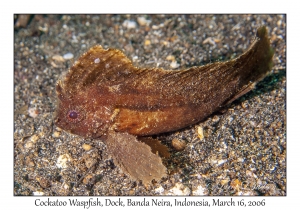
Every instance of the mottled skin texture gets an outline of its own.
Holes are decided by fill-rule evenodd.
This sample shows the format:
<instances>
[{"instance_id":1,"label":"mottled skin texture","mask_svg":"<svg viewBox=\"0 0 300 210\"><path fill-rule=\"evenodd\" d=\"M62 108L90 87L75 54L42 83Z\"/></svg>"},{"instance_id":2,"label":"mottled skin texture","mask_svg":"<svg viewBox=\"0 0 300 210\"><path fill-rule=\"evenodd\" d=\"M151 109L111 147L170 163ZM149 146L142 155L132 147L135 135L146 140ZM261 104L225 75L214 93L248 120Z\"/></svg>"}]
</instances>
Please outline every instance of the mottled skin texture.
<instances>
[{"instance_id":1,"label":"mottled skin texture","mask_svg":"<svg viewBox=\"0 0 300 210\"><path fill-rule=\"evenodd\" d=\"M98 45L92 48L81 56L70 69L66 75L58 82L56 88L59 101L55 120L56 125L71 133L77 134L84 137L102 137L109 140L108 145L118 144L124 135L124 141L131 141L129 145L135 145L128 135L139 136L150 135L177 130L200 121L220 108L254 88L256 82L264 78L271 69L272 63L273 51L270 46L266 28L261 26L257 32L257 37L249 49L243 54L237 58L226 62L218 62L198 67L194 67L184 70L164 70L160 68L142 68L134 67L131 62L121 51L113 49L104 49ZM144 178L127 170L127 174L131 175L134 179L140 179L149 182L150 178ZM118 163L122 155L116 154ZM158 179L165 174L153 176ZM144 144L140 143L139 147L148 147ZM160 171L164 165L158 163ZM119 164L124 171L126 166ZM120 151L126 148L119 146ZM117 138L117 141L112 140Z\"/></svg>"}]
</instances>

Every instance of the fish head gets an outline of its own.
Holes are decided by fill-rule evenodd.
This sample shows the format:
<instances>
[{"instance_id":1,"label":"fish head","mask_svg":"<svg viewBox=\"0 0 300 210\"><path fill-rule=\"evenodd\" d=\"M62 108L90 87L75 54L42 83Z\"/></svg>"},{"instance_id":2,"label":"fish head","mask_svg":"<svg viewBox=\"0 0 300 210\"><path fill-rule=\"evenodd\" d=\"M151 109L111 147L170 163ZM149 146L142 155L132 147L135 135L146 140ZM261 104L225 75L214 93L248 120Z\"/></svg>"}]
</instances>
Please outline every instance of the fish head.
<instances>
[{"instance_id":1,"label":"fish head","mask_svg":"<svg viewBox=\"0 0 300 210\"><path fill-rule=\"evenodd\" d=\"M60 82L58 82L56 87L57 99L58 102L54 119L55 124L60 128L70 133L85 137L93 138L100 137L107 134L106 133L113 123L112 117L115 111L109 106L101 105L98 100L94 100L91 96L92 93L88 94L85 92L75 94L68 94L68 92L64 91Z\"/></svg>"}]
</instances>

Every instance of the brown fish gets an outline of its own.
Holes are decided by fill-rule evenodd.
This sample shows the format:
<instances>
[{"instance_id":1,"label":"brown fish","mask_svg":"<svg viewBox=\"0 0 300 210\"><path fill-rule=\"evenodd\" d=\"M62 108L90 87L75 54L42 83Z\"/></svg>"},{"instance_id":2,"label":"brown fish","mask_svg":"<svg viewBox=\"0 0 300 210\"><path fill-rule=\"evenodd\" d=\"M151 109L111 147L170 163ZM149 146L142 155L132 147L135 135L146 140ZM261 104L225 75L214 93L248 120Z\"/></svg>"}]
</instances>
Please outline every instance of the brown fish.
<instances>
[{"instance_id":1,"label":"brown fish","mask_svg":"<svg viewBox=\"0 0 300 210\"><path fill-rule=\"evenodd\" d=\"M197 123L217 110L253 89L258 81L262 80L272 68L273 51L270 44L266 27L264 26L257 29L257 36L252 44L246 52L237 58L224 62L218 62L202 66L193 67L183 70L166 70L159 68L144 68L134 67L131 62L121 51L113 49L104 49L99 45L93 47L81 56L57 84L56 88L58 99L58 104L55 121L57 126L71 133L90 138L101 137L107 141L108 149L111 153L115 161L123 171L134 179L140 179L146 182L165 176L166 170L158 156L151 153L150 147L141 142L137 141L136 136L143 136L172 131Z\"/></svg>"}]
</instances>

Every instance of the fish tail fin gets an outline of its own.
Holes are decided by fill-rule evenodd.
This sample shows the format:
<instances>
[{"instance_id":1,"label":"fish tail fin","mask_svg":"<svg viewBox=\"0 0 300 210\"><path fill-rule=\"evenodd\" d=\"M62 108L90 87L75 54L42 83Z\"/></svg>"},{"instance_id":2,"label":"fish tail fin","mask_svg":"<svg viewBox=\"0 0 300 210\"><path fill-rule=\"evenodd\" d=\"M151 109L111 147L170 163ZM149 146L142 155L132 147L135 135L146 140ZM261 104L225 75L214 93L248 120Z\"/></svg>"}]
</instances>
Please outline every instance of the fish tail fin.
<instances>
[{"instance_id":1,"label":"fish tail fin","mask_svg":"<svg viewBox=\"0 0 300 210\"><path fill-rule=\"evenodd\" d=\"M252 44L246 52L236 59L236 64L242 63L246 65L240 68L243 73L244 77L241 77L246 81L250 81L256 83L264 78L271 70L273 66L273 62L272 60L274 53L274 51L270 44L270 41L268 35L268 31L266 26L261 26L257 29L256 38Z\"/></svg>"},{"instance_id":2,"label":"fish tail fin","mask_svg":"<svg viewBox=\"0 0 300 210\"><path fill-rule=\"evenodd\" d=\"M273 65L273 61L274 51L270 44L270 41L268 35L268 31L266 26L260 26L257 30L256 36L254 41L247 51L233 61L232 69L235 69L238 80L238 91L228 100L222 106L229 104L238 98L245 94L254 89L257 83L262 80L271 72Z\"/></svg>"}]
</instances>

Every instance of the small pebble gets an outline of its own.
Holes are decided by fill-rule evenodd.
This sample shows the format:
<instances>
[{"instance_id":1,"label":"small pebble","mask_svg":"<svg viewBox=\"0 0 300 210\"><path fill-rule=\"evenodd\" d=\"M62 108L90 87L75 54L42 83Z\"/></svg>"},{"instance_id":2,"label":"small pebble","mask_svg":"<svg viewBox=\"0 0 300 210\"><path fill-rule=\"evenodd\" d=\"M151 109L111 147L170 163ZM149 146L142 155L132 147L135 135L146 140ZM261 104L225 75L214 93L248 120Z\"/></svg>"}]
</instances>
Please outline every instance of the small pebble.
<instances>
[{"instance_id":1,"label":"small pebble","mask_svg":"<svg viewBox=\"0 0 300 210\"><path fill-rule=\"evenodd\" d=\"M56 138L60 136L60 132L56 131L55 131L52 136Z\"/></svg>"},{"instance_id":2,"label":"small pebble","mask_svg":"<svg viewBox=\"0 0 300 210\"><path fill-rule=\"evenodd\" d=\"M58 68L59 68L59 64L58 66L55 62L51 61L50 64L53 66L51 67Z\"/></svg>"},{"instance_id":3,"label":"small pebble","mask_svg":"<svg viewBox=\"0 0 300 210\"><path fill-rule=\"evenodd\" d=\"M63 62L66 60L60 55L56 55L52 56L52 59L55 61L59 62Z\"/></svg>"},{"instance_id":4,"label":"small pebble","mask_svg":"<svg viewBox=\"0 0 300 210\"><path fill-rule=\"evenodd\" d=\"M32 136L31 135L30 141L34 143L36 143L39 138L40 138L39 135L35 134Z\"/></svg>"},{"instance_id":5,"label":"small pebble","mask_svg":"<svg viewBox=\"0 0 300 210\"><path fill-rule=\"evenodd\" d=\"M192 195L196 196L200 196L207 195L207 189L203 187L200 185L199 185L192 191Z\"/></svg>"},{"instance_id":6,"label":"small pebble","mask_svg":"<svg viewBox=\"0 0 300 210\"><path fill-rule=\"evenodd\" d=\"M33 195L36 196L43 196L44 194L45 193L41 191L40 191L33 192Z\"/></svg>"},{"instance_id":7,"label":"small pebble","mask_svg":"<svg viewBox=\"0 0 300 210\"><path fill-rule=\"evenodd\" d=\"M42 138L45 136L45 132L42 131L38 133L38 135L41 139Z\"/></svg>"},{"instance_id":8,"label":"small pebble","mask_svg":"<svg viewBox=\"0 0 300 210\"><path fill-rule=\"evenodd\" d=\"M251 171L250 170L246 170L246 176L251 177L257 178L256 174L255 174Z\"/></svg>"},{"instance_id":9,"label":"small pebble","mask_svg":"<svg viewBox=\"0 0 300 210\"><path fill-rule=\"evenodd\" d=\"M73 59L74 55L71 53L65 53L67 54L63 55L63 57L66 61L67 60Z\"/></svg>"},{"instance_id":10,"label":"small pebble","mask_svg":"<svg viewBox=\"0 0 300 210\"><path fill-rule=\"evenodd\" d=\"M67 154L62 154L64 155L60 155L57 160L56 166L60 168L67 168L67 162L71 160L71 157Z\"/></svg>"},{"instance_id":11,"label":"small pebble","mask_svg":"<svg viewBox=\"0 0 300 210\"><path fill-rule=\"evenodd\" d=\"M43 32L46 33L47 33L49 29L48 28L47 26L43 27L39 26L38 29Z\"/></svg>"},{"instance_id":12,"label":"small pebble","mask_svg":"<svg viewBox=\"0 0 300 210\"><path fill-rule=\"evenodd\" d=\"M133 59L133 63L134 62L138 60L138 56L133 56L132 61Z\"/></svg>"},{"instance_id":13,"label":"small pebble","mask_svg":"<svg viewBox=\"0 0 300 210\"><path fill-rule=\"evenodd\" d=\"M226 162L228 161L226 160L218 160L218 166L222 165Z\"/></svg>"},{"instance_id":14,"label":"small pebble","mask_svg":"<svg viewBox=\"0 0 300 210\"><path fill-rule=\"evenodd\" d=\"M69 185L65 183L63 186L64 189L67 190L71 187Z\"/></svg>"},{"instance_id":15,"label":"small pebble","mask_svg":"<svg viewBox=\"0 0 300 210\"><path fill-rule=\"evenodd\" d=\"M128 29L132 29L136 28L137 25L135 21L127 20L125 20L122 25Z\"/></svg>"},{"instance_id":16,"label":"small pebble","mask_svg":"<svg viewBox=\"0 0 300 210\"><path fill-rule=\"evenodd\" d=\"M92 147L91 145L87 144L83 144L82 146L85 151L89 151Z\"/></svg>"},{"instance_id":17,"label":"small pebble","mask_svg":"<svg viewBox=\"0 0 300 210\"><path fill-rule=\"evenodd\" d=\"M153 24L152 29L156 30L160 28L159 26L155 25L154 26Z\"/></svg>"},{"instance_id":18,"label":"small pebble","mask_svg":"<svg viewBox=\"0 0 300 210\"><path fill-rule=\"evenodd\" d=\"M204 136L203 128L199 126L197 129L197 133L200 140L203 140Z\"/></svg>"},{"instance_id":19,"label":"small pebble","mask_svg":"<svg viewBox=\"0 0 300 210\"><path fill-rule=\"evenodd\" d=\"M38 111L36 108L29 108L28 111L29 116L33 118L36 118L37 117L39 112Z\"/></svg>"},{"instance_id":20,"label":"small pebble","mask_svg":"<svg viewBox=\"0 0 300 210\"><path fill-rule=\"evenodd\" d=\"M93 157L89 157L85 159L85 165L88 169L89 168L94 165L97 160Z\"/></svg>"},{"instance_id":21,"label":"small pebble","mask_svg":"<svg viewBox=\"0 0 300 210\"><path fill-rule=\"evenodd\" d=\"M151 44L151 41L149 40L145 40L144 45L147 46Z\"/></svg>"},{"instance_id":22,"label":"small pebble","mask_svg":"<svg viewBox=\"0 0 300 210\"><path fill-rule=\"evenodd\" d=\"M88 184L90 182L93 177L90 173L89 175L88 175L85 177L84 178L82 182L84 183L82 184Z\"/></svg>"},{"instance_id":23,"label":"small pebble","mask_svg":"<svg viewBox=\"0 0 300 210\"><path fill-rule=\"evenodd\" d=\"M48 181L46 178L42 177L36 177L36 179L39 183L42 188L48 188L50 185L49 179Z\"/></svg>"},{"instance_id":24,"label":"small pebble","mask_svg":"<svg viewBox=\"0 0 300 210\"><path fill-rule=\"evenodd\" d=\"M211 37L209 37L205 39L202 43L203 44L207 44L208 43L214 46L216 45L216 44L213 38Z\"/></svg>"},{"instance_id":25,"label":"small pebble","mask_svg":"<svg viewBox=\"0 0 300 210\"><path fill-rule=\"evenodd\" d=\"M172 55L168 55L166 59L167 60L171 61L175 61L175 57Z\"/></svg>"},{"instance_id":26,"label":"small pebble","mask_svg":"<svg viewBox=\"0 0 300 210\"><path fill-rule=\"evenodd\" d=\"M27 156L25 162L28 167L33 167L36 165L34 163L29 156Z\"/></svg>"},{"instance_id":27,"label":"small pebble","mask_svg":"<svg viewBox=\"0 0 300 210\"><path fill-rule=\"evenodd\" d=\"M131 196L135 195L135 189L134 191L133 189L129 191L129 196Z\"/></svg>"},{"instance_id":28,"label":"small pebble","mask_svg":"<svg viewBox=\"0 0 300 210\"><path fill-rule=\"evenodd\" d=\"M167 192L166 195L171 195L182 196L180 195L185 196L190 195L191 191L188 187L185 186L181 183L176 183L176 185Z\"/></svg>"},{"instance_id":29,"label":"small pebble","mask_svg":"<svg viewBox=\"0 0 300 210\"><path fill-rule=\"evenodd\" d=\"M218 122L220 119L216 114L212 119L213 122Z\"/></svg>"},{"instance_id":30,"label":"small pebble","mask_svg":"<svg viewBox=\"0 0 300 210\"><path fill-rule=\"evenodd\" d=\"M144 17L142 16L137 18L137 23L138 21L139 25L143 26L148 25L151 23L151 20L148 20Z\"/></svg>"},{"instance_id":31,"label":"small pebble","mask_svg":"<svg viewBox=\"0 0 300 210\"><path fill-rule=\"evenodd\" d=\"M159 187L154 190L156 192L154 193L162 194L164 192L164 188L161 186Z\"/></svg>"},{"instance_id":32,"label":"small pebble","mask_svg":"<svg viewBox=\"0 0 300 210\"><path fill-rule=\"evenodd\" d=\"M27 149L31 149L34 145L33 142L29 141L28 140L25 144L25 148Z\"/></svg>"},{"instance_id":33,"label":"small pebble","mask_svg":"<svg viewBox=\"0 0 300 210\"><path fill-rule=\"evenodd\" d=\"M180 140L176 138L172 140L172 145L177 151L181 151L185 149L186 145L186 142L184 140Z\"/></svg>"},{"instance_id":34,"label":"small pebble","mask_svg":"<svg viewBox=\"0 0 300 210\"><path fill-rule=\"evenodd\" d=\"M170 67L174 69L174 68L178 68L180 66L176 61L172 61L170 65Z\"/></svg>"},{"instance_id":35,"label":"small pebble","mask_svg":"<svg viewBox=\"0 0 300 210\"><path fill-rule=\"evenodd\" d=\"M236 189L240 188L241 184L242 184L240 180L236 179L234 179L231 183L230 185L232 185L230 186Z\"/></svg>"},{"instance_id":36,"label":"small pebble","mask_svg":"<svg viewBox=\"0 0 300 210\"><path fill-rule=\"evenodd\" d=\"M220 181L221 185L225 185L231 180L229 179L224 179Z\"/></svg>"}]
</instances>

